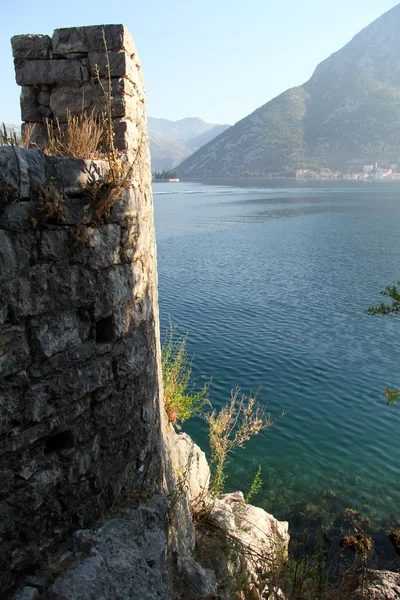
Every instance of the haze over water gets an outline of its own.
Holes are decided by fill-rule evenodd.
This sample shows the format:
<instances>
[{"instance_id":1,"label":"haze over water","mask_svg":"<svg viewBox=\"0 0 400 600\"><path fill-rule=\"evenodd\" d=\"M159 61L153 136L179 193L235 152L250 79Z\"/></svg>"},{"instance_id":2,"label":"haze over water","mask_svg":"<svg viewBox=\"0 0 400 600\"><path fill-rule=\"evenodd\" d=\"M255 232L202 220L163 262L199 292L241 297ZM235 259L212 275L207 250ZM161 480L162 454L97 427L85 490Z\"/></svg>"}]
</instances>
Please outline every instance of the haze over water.
<instances>
[{"instance_id":1,"label":"haze over water","mask_svg":"<svg viewBox=\"0 0 400 600\"><path fill-rule=\"evenodd\" d=\"M285 409L288 414L271 429L236 452L229 466L228 490L240 489L247 492L259 464L262 468L263 488L254 501L279 518L287 518L299 510L312 513L321 509L333 512L350 506L378 520L398 511L400 504L400 405L387 408L382 393L386 386L400 387L400 360L399 319L395 317L368 317L363 310L381 301L378 291L400 279L400 187L395 184L321 184L313 186L288 182L289 188L244 188L183 183L154 185L155 217L157 241L161 327L165 332L169 314L181 333L189 331L188 352L194 355L194 374L212 376L211 401L219 408L230 398L230 390L238 384L246 394L261 387L259 398L276 418ZM207 450L206 426L202 418L195 418L184 427L202 448Z\"/></svg>"}]
</instances>

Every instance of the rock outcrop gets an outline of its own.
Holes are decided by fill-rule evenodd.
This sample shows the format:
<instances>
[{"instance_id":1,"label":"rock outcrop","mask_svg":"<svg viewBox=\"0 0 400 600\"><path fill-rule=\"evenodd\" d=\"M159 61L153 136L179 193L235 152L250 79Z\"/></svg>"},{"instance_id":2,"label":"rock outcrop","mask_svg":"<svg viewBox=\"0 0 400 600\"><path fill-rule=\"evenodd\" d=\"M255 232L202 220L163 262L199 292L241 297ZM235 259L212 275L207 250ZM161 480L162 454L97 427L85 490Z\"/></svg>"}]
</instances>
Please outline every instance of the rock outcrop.
<instances>
[{"instance_id":1,"label":"rock outcrop","mask_svg":"<svg viewBox=\"0 0 400 600\"><path fill-rule=\"evenodd\" d=\"M354 594L349 597L349 600L362 600L366 599L371 600L397 600L400 596L400 574L390 571L367 570L359 587Z\"/></svg>"}]
</instances>

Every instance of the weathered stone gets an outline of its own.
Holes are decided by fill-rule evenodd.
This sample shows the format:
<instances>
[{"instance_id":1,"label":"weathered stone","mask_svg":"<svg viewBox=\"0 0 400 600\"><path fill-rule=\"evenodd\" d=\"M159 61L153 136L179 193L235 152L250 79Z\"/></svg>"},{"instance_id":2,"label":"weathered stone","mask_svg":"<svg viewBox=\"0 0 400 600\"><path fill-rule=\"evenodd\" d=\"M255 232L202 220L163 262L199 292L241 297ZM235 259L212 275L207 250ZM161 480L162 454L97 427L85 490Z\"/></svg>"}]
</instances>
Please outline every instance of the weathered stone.
<instances>
[{"instance_id":1,"label":"weathered stone","mask_svg":"<svg viewBox=\"0 0 400 600\"><path fill-rule=\"evenodd\" d=\"M45 107L50 106L50 92L46 90L47 91L40 91L37 95L37 102L40 104L38 105L47 106ZM25 120L29 121L29 119L22 119Z\"/></svg>"},{"instance_id":2,"label":"weathered stone","mask_svg":"<svg viewBox=\"0 0 400 600\"><path fill-rule=\"evenodd\" d=\"M277 556L284 556L287 552L289 539L288 530L288 523L279 521L262 509L245 503L242 492L236 492L216 498L210 508L209 518L212 525L209 529L200 527L196 541L196 547L200 562L204 565L214 569L218 578L222 585L230 583L228 578L242 576L247 583L250 598L280 598L281 591L275 587L274 581L260 580L257 562L253 560L255 556L263 557L262 571L268 572L272 567ZM236 552L232 552L228 537L235 540ZM261 596L258 591L262 583ZM253 595L256 591L259 595Z\"/></svg>"},{"instance_id":3,"label":"weathered stone","mask_svg":"<svg viewBox=\"0 0 400 600\"><path fill-rule=\"evenodd\" d=\"M40 594L37 588L28 586L25 586L21 592L17 594L15 600L39 600L40 598Z\"/></svg>"},{"instance_id":4,"label":"weathered stone","mask_svg":"<svg viewBox=\"0 0 400 600\"><path fill-rule=\"evenodd\" d=\"M13 272L24 269L29 266L30 262L35 260L37 256L36 243L36 234L33 232L11 232L0 229L0 277Z\"/></svg>"},{"instance_id":5,"label":"weathered stone","mask_svg":"<svg viewBox=\"0 0 400 600\"><path fill-rule=\"evenodd\" d=\"M89 80L89 72L84 60L72 60L65 59L63 60L15 60L15 66L17 85L26 86L42 84L69 83L79 83Z\"/></svg>"},{"instance_id":6,"label":"weathered stone","mask_svg":"<svg viewBox=\"0 0 400 600\"><path fill-rule=\"evenodd\" d=\"M68 55L72 53L86 53L92 51L105 51L103 35L103 29L105 37L108 51L112 51L125 50L128 54L133 55L137 52L135 46L132 36L126 26L122 25L106 25L102 26L94 26L67 28L56 29L53 35L52 42L53 54Z\"/></svg>"},{"instance_id":7,"label":"weathered stone","mask_svg":"<svg viewBox=\"0 0 400 600\"><path fill-rule=\"evenodd\" d=\"M92 535L92 549L90 557L74 566L64 575L58 579L49 591L49 600L72 600L76 598L84 600L113 598L117 597L121 600L129 600L136 598L147 600L169 600L172 596L171 582L168 575L166 526L163 516L164 508L153 502L147 507L141 506L137 509L126 510Z\"/></svg>"},{"instance_id":8,"label":"weathered stone","mask_svg":"<svg viewBox=\"0 0 400 600\"><path fill-rule=\"evenodd\" d=\"M76 313L62 313L33 319L30 323L31 338L37 346L37 350L46 358L49 358L55 354L63 351L72 346L80 345L81 341L79 336Z\"/></svg>"},{"instance_id":9,"label":"weathered stone","mask_svg":"<svg viewBox=\"0 0 400 600\"><path fill-rule=\"evenodd\" d=\"M120 245L121 239L121 229L118 225L110 224L99 228L86 227L86 237L78 247L75 252L74 259L82 262L95 268L104 268L121 263L120 255L121 249Z\"/></svg>"},{"instance_id":10,"label":"weathered stone","mask_svg":"<svg viewBox=\"0 0 400 600\"><path fill-rule=\"evenodd\" d=\"M27 34L25 35L16 35L11 38L12 51L14 59L32 59L49 58L51 46L51 39L49 36L40 34Z\"/></svg>"},{"instance_id":11,"label":"weathered stone","mask_svg":"<svg viewBox=\"0 0 400 600\"><path fill-rule=\"evenodd\" d=\"M5 377L27 367L31 361L31 357L26 335L25 328L22 326L11 326L5 325L0 328L0 377Z\"/></svg>"},{"instance_id":12,"label":"weathered stone","mask_svg":"<svg viewBox=\"0 0 400 600\"><path fill-rule=\"evenodd\" d=\"M68 228L64 228L59 230L43 231L41 234L39 250L41 258L48 260L61 260L64 258L68 257L71 251L70 247L72 234Z\"/></svg>"},{"instance_id":13,"label":"weathered stone","mask_svg":"<svg viewBox=\"0 0 400 600\"><path fill-rule=\"evenodd\" d=\"M196 562L189 556L178 556L177 561L177 572L176 577L180 579L178 583L181 592L183 591L188 598L196 597L201 598L212 597L217 590L217 583L214 571L210 569L204 569L201 565Z\"/></svg>"},{"instance_id":14,"label":"weathered stone","mask_svg":"<svg viewBox=\"0 0 400 600\"><path fill-rule=\"evenodd\" d=\"M187 496L193 507L196 507L205 497L207 493L210 480L210 471L205 454L193 441L186 433L177 434L172 431L170 447L172 465L179 478L184 478L187 492Z\"/></svg>"},{"instance_id":15,"label":"weathered stone","mask_svg":"<svg viewBox=\"0 0 400 600\"><path fill-rule=\"evenodd\" d=\"M389 571L367 570L363 578L363 582L355 592L348 597L351 600L373 599L374 600L398 600L400 593L400 577L399 573Z\"/></svg>"},{"instance_id":16,"label":"weathered stone","mask_svg":"<svg viewBox=\"0 0 400 600\"><path fill-rule=\"evenodd\" d=\"M50 106L55 118L61 123L67 122L67 109L73 115L81 114L82 110L89 114L93 112L105 111L106 105L106 101L103 92L95 80L78 85L58 85L53 88L50 98ZM135 118L136 112L136 93L133 85L128 79L122 78L117 80L113 80L111 88L112 102L112 118L120 118L129 115L130 118ZM105 91L108 91L108 82L104 82Z\"/></svg>"},{"instance_id":17,"label":"weathered stone","mask_svg":"<svg viewBox=\"0 0 400 600\"><path fill-rule=\"evenodd\" d=\"M1 219L3 229L15 231L29 231L32 226L32 218L37 212L38 208L37 203L32 201L33 202L20 202L15 204L7 205L3 208Z\"/></svg>"},{"instance_id":18,"label":"weathered stone","mask_svg":"<svg viewBox=\"0 0 400 600\"><path fill-rule=\"evenodd\" d=\"M21 117L22 121L33 122L42 122L42 116L38 109L38 105L37 96L34 86L23 86L21 90L20 100L21 112Z\"/></svg>"},{"instance_id":19,"label":"weathered stone","mask_svg":"<svg viewBox=\"0 0 400 600\"><path fill-rule=\"evenodd\" d=\"M18 147L0 147L0 172L3 178L18 189L20 198L25 198L34 197L43 186L45 181L45 159L43 153L38 150L32 149L28 150Z\"/></svg>"},{"instance_id":20,"label":"weathered stone","mask_svg":"<svg viewBox=\"0 0 400 600\"><path fill-rule=\"evenodd\" d=\"M94 310L95 319L97 320L110 315L115 307L122 303L129 301L133 294L133 289L136 283L134 274L131 265L123 265L111 267L102 273L103 286L98 291L97 297Z\"/></svg>"},{"instance_id":21,"label":"weathered stone","mask_svg":"<svg viewBox=\"0 0 400 600\"><path fill-rule=\"evenodd\" d=\"M13 470L9 469L3 469L5 470L0 470L0 495L7 495L9 491L12 487L14 483L14 479L15 479Z\"/></svg>"},{"instance_id":22,"label":"weathered stone","mask_svg":"<svg viewBox=\"0 0 400 600\"><path fill-rule=\"evenodd\" d=\"M24 395L30 384L30 380L26 371L19 371L16 375L10 376L0 381L0 434L4 433L11 430L18 425L28 420L24 412ZM7 469L11 465L5 465Z\"/></svg>"},{"instance_id":23,"label":"weathered stone","mask_svg":"<svg viewBox=\"0 0 400 600\"><path fill-rule=\"evenodd\" d=\"M20 274L16 282L15 305L13 309L16 315L23 316L34 315L41 311L45 311L51 302L51 297L49 287L49 279L50 271L48 266L39 264Z\"/></svg>"},{"instance_id":24,"label":"weathered stone","mask_svg":"<svg viewBox=\"0 0 400 600\"><path fill-rule=\"evenodd\" d=\"M108 66L110 66L111 78L115 78L126 77L134 82L138 81L137 67L135 63L126 52L109 52L106 58L105 52L89 52L89 63L92 77L96 77L97 73L102 78L108 78Z\"/></svg>"},{"instance_id":25,"label":"weathered stone","mask_svg":"<svg viewBox=\"0 0 400 600\"><path fill-rule=\"evenodd\" d=\"M118 120L118 119L113 122L114 131L115 135L114 139L114 143L117 148L122 151L125 150L130 150L136 154L139 146L140 140L140 134L137 127L136 123L132 121L128 120Z\"/></svg>"},{"instance_id":26,"label":"weathered stone","mask_svg":"<svg viewBox=\"0 0 400 600\"><path fill-rule=\"evenodd\" d=\"M55 179L57 185L68 195L77 195L96 181L104 179L108 166L107 160L89 160L61 157L46 157L46 177ZM82 206L86 203L82 201Z\"/></svg>"},{"instance_id":27,"label":"weathered stone","mask_svg":"<svg viewBox=\"0 0 400 600\"><path fill-rule=\"evenodd\" d=\"M53 113L60 123L65 123L67 120L67 113L69 112L73 115L81 114L82 110L90 113L95 109L101 110L102 106L102 93L100 88L91 81L87 81L81 85L66 85L58 84L52 90L50 97L50 106Z\"/></svg>"},{"instance_id":28,"label":"weathered stone","mask_svg":"<svg viewBox=\"0 0 400 600\"><path fill-rule=\"evenodd\" d=\"M53 116L53 114L50 108L46 106L38 106L37 112L41 115L43 121Z\"/></svg>"}]
</instances>

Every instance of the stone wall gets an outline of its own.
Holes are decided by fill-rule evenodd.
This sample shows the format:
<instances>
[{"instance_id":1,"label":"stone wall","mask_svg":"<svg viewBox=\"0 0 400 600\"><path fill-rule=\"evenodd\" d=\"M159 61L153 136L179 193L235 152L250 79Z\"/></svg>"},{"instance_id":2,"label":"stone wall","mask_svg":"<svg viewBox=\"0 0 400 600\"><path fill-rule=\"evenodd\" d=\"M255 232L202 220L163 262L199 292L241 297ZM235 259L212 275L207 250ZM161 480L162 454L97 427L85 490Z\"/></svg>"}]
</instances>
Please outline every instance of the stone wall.
<instances>
[{"instance_id":1,"label":"stone wall","mask_svg":"<svg viewBox=\"0 0 400 600\"><path fill-rule=\"evenodd\" d=\"M45 145L47 136L46 119L58 119L61 126L67 121L67 109L73 115L80 114L84 109L87 113L104 108L105 98L100 83L109 91L107 62L105 46L107 47L109 63L111 71L112 115L114 120L115 144L121 150L134 150L138 143L140 128L146 128L146 122L143 77L133 38L127 28L122 25L109 25L73 28L55 29L52 39L46 35L16 35L11 40L17 83L22 86L21 97L21 112L23 124L34 124L35 128L32 139L41 146Z\"/></svg>"},{"instance_id":2,"label":"stone wall","mask_svg":"<svg viewBox=\"0 0 400 600\"><path fill-rule=\"evenodd\" d=\"M134 161L132 186L123 190L112 208L99 216L93 191L96 181L102 181L108 168L107 162L49 157L38 149L0 148L0 596L13 586L23 572L44 559L48 550L72 531L102 519L113 508L138 501L160 489L162 480L159 402L160 382L156 261L150 169L141 72L131 36L124 26L104 27L112 70L113 104L117 145ZM103 75L105 62L101 26L56 30L52 39L46 36L15 36L12 42L18 84L22 85L21 104L23 121L37 124L37 140L47 117L58 117L64 123L68 108L74 113L97 105L99 87L93 74L97 63Z\"/></svg>"}]
</instances>

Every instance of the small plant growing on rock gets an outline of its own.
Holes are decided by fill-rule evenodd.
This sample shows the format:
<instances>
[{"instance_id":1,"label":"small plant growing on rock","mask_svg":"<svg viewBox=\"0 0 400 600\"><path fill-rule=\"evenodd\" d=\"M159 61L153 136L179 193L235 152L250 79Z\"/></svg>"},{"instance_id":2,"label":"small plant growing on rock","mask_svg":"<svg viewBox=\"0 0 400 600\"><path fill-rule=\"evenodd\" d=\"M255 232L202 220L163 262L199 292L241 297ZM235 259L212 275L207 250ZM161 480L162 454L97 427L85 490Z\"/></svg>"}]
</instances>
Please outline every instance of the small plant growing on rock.
<instances>
[{"instance_id":1,"label":"small plant growing on rock","mask_svg":"<svg viewBox=\"0 0 400 600\"><path fill-rule=\"evenodd\" d=\"M179 427L181 423L186 421L196 414L199 414L208 403L209 405L208 393L211 381L206 382L199 391L194 390L195 384L191 382L192 366L192 361L188 357L186 348L187 336L176 336L176 328L170 323L165 342L162 347L162 355L161 359L164 389L164 398L165 406L169 422Z\"/></svg>"},{"instance_id":2,"label":"small plant growing on rock","mask_svg":"<svg viewBox=\"0 0 400 600\"><path fill-rule=\"evenodd\" d=\"M212 474L211 491L215 496L223 492L226 477L225 468L230 455L236 447L243 448L245 443L251 438L272 426L273 422L270 415L266 413L264 407L257 405L257 395L247 397L240 392L240 387L231 391L231 400L218 413L214 410L205 417L209 427L209 436L211 452L211 466Z\"/></svg>"},{"instance_id":3,"label":"small plant growing on rock","mask_svg":"<svg viewBox=\"0 0 400 600\"><path fill-rule=\"evenodd\" d=\"M13 204L19 201L19 193L17 188L12 185L6 180L2 177L0 177L0 205Z\"/></svg>"},{"instance_id":4,"label":"small plant growing on rock","mask_svg":"<svg viewBox=\"0 0 400 600\"><path fill-rule=\"evenodd\" d=\"M37 218L33 218L33 224L35 227L38 223L42 225L46 224L48 220L64 221L67 213L64 203L64 196L56 186L54 178L50 178L46 186L39 191L39 209Z\"/></svg>"},{"instance_id":5,"label":"small plant growing on rock","mask_svg":"<svg viewBox=\"0 0 400 600\"><path fill-rule=\"evenodd\" d=\"M250 489L245 499L245 503L249 503L252 498L257 495L262 486L263 483L261 477L261 465L259 465L258 469L254 478L251 484Z\"/></svg>"}]
</instances>

